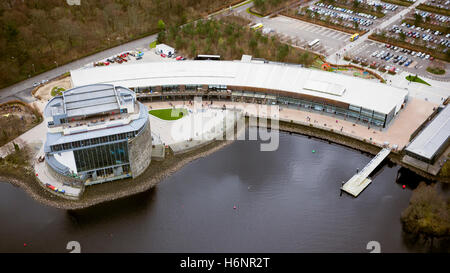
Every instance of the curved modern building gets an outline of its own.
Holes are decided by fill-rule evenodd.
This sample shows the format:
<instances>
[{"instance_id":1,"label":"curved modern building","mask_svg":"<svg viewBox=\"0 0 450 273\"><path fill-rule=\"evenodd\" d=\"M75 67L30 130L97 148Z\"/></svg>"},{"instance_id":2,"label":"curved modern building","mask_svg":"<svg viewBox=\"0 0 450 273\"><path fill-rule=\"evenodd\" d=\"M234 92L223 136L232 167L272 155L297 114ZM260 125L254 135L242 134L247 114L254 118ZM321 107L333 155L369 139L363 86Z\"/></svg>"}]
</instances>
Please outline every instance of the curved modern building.
<instances>
[{"instance_id":1,"label":"curved modern building","mask_svg":"<svg viewBox=\"0 0 450 273\"><path fill-rule=\"evenodd\" d=\"M381 127L386 127L400 110L407 101L408 91L385 84L373 81L340 74L306 68L296 65L273 63L256 62L244 57L242 61L191 61L151 62L136 64L127 64L104 67L87 68L71 71L71 78L74 86L78 86L95 83L106 83L124 86L135 90L139 99L153 100L187 100L200 96L204 99L214 99L269 104L277 104L295 108L302 108L366 122Z\"/></svg>"},{"instance_id":2,"label":"curved modern building","mask_svg":"<svg viewBox=\"0 0 450 273\"><path fill-rule=\"evenodd\" d=\"M46 161L49 167L58 175L81 178L88 185L105 182L128 177L137 177L147 168L151 161L152 141L147 108L136 99L136 94L128 88L106 84L91 84L93 85L80 86L66 91L60 96L52 98L45 107L44 115L48 128L47 137L44 149Z\"/></svg>"}]
</instances>

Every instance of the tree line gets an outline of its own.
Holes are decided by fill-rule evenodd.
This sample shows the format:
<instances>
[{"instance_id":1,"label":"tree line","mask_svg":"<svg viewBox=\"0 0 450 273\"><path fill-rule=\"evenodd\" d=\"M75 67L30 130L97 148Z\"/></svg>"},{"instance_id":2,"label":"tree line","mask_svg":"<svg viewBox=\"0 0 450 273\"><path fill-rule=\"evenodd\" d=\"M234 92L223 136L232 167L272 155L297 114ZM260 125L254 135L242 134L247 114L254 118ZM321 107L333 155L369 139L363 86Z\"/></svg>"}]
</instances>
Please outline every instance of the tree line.
<instances>
[{"instance_id":1,"label":"tree line","mask_svg":"<svg viewBox=\"0 0 450 273\"><path fill-rule=\"evenodd\" d=\"M159 43L166 43L175 47L179 54L192 58L199 54L216 54L227 60L233 60L240 59L243 54L248 54L258 58L263 58L268 60L284 62L299 63L308 66L312 64L316 56L315 54L296 48L282 42L278 36L274 35L270 36L264 35L259 31L252 30L247 26L249 22L240 17L233 16L229 16L219 20L205 20L187 24L181 28L172 26L167 28L166 31L161 31L158 37Z\"/></svg>"},{"instance_id":2,"label":"tree line","mask_svg":"<svg viewBox=\"0 0 450 273\"><path fill-rule=\"evenodd\" d=\"M71 6L62 0L5 0L0 3L0 64L0 87L4 87L33 75L79 58L105 49L158 31L157 21L163 18L167 26L181 25L207 15L209 13L237 2L236 0L91 0L82 0L79 6L75 5Z\"/></svg>"}]
</instances>

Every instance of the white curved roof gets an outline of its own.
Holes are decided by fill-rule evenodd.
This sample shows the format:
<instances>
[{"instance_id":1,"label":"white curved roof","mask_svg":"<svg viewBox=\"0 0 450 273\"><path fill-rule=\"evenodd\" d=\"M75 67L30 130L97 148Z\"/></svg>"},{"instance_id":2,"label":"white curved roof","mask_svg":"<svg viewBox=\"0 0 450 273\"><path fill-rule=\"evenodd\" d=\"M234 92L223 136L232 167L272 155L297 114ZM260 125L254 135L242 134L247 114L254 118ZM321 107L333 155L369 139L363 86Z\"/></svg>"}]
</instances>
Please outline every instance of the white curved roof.
<instances>
[{"instance_id":1,"label":"white curved roof","mask_svg":"<svg viewBox=\"0 0 450 273\"><path fill-rule=\"evenodd\" d=\"M408 91L377 82L340 74L304 68L299 66L270 63L261 63L233 61L174 61L172 62L154 62L87 68L71 71L73 86L79 86L97 83L107 83L129 87L140 87L164 85L199 84L204 84L244 86L279 90L326 98L374 110L387 115L395 107L397 113Z\"/></svg>"}]
</instances>

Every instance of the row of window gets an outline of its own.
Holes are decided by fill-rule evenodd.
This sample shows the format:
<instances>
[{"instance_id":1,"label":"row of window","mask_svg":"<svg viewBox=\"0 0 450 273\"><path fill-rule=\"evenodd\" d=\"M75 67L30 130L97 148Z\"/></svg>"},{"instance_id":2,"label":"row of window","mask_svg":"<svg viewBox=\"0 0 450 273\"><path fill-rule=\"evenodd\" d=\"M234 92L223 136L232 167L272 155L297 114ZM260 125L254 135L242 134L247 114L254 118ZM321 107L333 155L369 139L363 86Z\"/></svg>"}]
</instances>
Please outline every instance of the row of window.
<instances>
[{"instance_id":1,"label":"row of window","mask_svg":"<svg viewBox=\"0 0 450 273\"><path fill-rule=\"evenodd\" d=\"M107 168L103 169L100 169L95 171L98 178L100 178L108 176L113 175L114 171L114 169L112 168ZM130 172L130 165L126 164L121 166L122 168L122 173L126 173L125 174ZM88 177L92 177L92 173L91 175Z\"/></svg>"},{"instance_id":2,"label":"row of window","mask_svg":"<svg viewBox=\"0 0 450 273\"><path fill-rule=\"evenodd\" d=\"M82 172L95 169L105 168L105 167L129 163L128 150L128 143L129 142L125 141L120 142L98 146L92 147L91 148L75 150L74 153L75 161L78 172Z\"/></svg>"},{"instance_id":3,"label":"row of window","mask_svg":"<svg viewBox=\"0 0 450 273\"><path fill-rule=\"evenodd\" d=\"M350 117L372 123L378 126L383 126L385 122L386 115L367 109L362 108L351 105L348 109L343 108L331 105L304 100L287 97L277 97L277 104L293 105L301 107L318 111L322 111L347 117ZM244 92L243 95L252 95L248 92Z\"/></svg>"},{"instance_id":4,"label":"row of window","mask_svg":"<svg viewBox=\"0 0 450 273\"><path fill-rule=\"evenodd\" d=\"M180 91L180 85L162 85L161 88L162 92L175 92ZM148 87L140 87L134 88L135 92L140 93L144 93L153 92L157 91L155 86L150 86ZM209 85L208 88L209 91L227 91L227 86L225 85ZM197 91L202 88L202 85L185 85L185 91Z\"/></svg>"},{"instance_id":5,"label":"row of window","mask_svg":"<svg viewBox=\"0 0 450 273\"><path fill-rule=\"evenodd\" d=\"M136 136L138 132L139 131L133 131L131 132L118 134L101 137L89 139L78 141L61 144L56 145L52 145L50 148L52 152L57 152L65 150L69 150L101 144L126 139L130 139Z\"/></svg>"}]
</instances>

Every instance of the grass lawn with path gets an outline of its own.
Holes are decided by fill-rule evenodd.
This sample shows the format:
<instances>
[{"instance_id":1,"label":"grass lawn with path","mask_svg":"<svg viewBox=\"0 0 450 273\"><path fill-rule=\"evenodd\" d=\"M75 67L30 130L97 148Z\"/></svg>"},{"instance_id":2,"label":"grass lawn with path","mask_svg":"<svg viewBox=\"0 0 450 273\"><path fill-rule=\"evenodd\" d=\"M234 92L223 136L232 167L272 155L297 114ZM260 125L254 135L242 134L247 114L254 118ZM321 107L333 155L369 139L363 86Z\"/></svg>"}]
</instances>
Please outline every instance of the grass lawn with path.
<instances>
[{"instance_id":1,"label":"grass lawn with path","mask_svg":"<svg viewBox=\"0 0 450 273\"><path fill-rule=\"evenodd\" d=\"M411 75L407 75L409 76L406 76L406 79L409 81L425 84L429 86L431 86L430 84L420 78L416 76Z\"/></svg>"},{"instance_id":2,"label":"grass lawn with path","mask_svg":"<svg viewBox=\"0 0 450 273\"><path fill-rule=\"evenodd\" d=\"M150 114L164 120L177 120L187 115L188 113L188 111L184 108L178 108L174 109L168 108L170 109L164 109L150 110L149 113Z\"/></svg>"}]
</instances>

